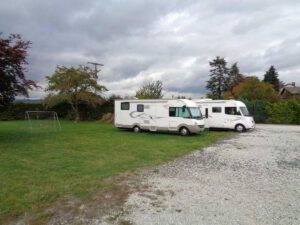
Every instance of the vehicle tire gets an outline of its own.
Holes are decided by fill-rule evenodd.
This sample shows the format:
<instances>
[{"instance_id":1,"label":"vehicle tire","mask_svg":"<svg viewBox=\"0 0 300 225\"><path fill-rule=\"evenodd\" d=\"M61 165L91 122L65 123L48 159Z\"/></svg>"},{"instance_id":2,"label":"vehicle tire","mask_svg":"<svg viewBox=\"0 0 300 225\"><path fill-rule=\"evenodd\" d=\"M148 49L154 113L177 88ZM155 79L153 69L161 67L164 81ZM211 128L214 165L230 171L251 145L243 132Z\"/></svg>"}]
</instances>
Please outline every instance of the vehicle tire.
<instances>
[{"instance_id":1,"label":"vehicle tire","mask_svg":"<svg viewBox=\"0 0 300 225\"><path fill-rule=\"evenodd\" d=\"M246 130L244 125L240 124L237 124L235 127L235 131L240 132L244 132Z\"/></svg>"},{"instance_id":2,"label":"vehicle tire","mask_svg":"<svg viewBox=\"0 0 300 225\"><path fill-rule=\"evenodd\" d=\"M137 133L141 132L141 130L139 126L134 126L133 129L134 132Z\"/></svg>"},{"instance_id":3,"label":"vehicle tire","mask_svg":"<svg viewBox=\"0 0 300 225\"><path fill-rule=\"evenodd\" d=\"M187 136L191 133L189 131L186 127L182 127L180 130L181 137L182 136Z\"/></svg>"}]
</instances>

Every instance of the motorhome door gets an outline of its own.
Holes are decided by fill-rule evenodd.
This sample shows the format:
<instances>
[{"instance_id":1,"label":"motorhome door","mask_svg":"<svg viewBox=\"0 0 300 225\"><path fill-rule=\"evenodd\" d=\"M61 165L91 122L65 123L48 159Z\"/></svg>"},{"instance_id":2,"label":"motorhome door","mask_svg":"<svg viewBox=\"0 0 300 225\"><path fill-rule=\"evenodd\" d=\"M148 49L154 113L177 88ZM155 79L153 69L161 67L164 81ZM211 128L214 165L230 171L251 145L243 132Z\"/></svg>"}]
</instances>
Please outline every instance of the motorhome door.
<instances>
[{"instance_id":1,"label":"motorhome door","mask_svg":"<svg viewBox=\"0 0 300 225\"><path fill-rule=\"evenodd\" d=\"M210 127L209 120L210 122L211 112L209 112L209 107L205 105L198 105L200 109L202 115L203 121L204 119L205 128L209 128Z\"/></svg>"},{"instance_id":2,"label":"motorhome door","mask_svg":"<svg viewBox=\"0 0 300 225\"><path fill-rule=\"evenodd\" d=\"M204 120L205 128L209 128L210 126L210 122L209 124L210 118L211 116L209 112L209 108L207 107L203 107L202 110L202 115Z\"/></svg>"},{"instance_id":3,"label":"motorhome door","mask_svg":"<svg viewBox=\"0 0 300 225\"><path fill-rule=\"evenodd\" d=\"M215 128L224 128L225 123L224 112L224 108L220 106L212 106L211 111L211 117L209 117L210 123L209 121L210 127Z\"/></svg>"},{"instance_id":4,"label":"motorhome door","mask_svg":"<svg viewBox=\"0 0 300 225\"><path fill-rule=\"evenodd\" d=\"M143 111L144 113L140 123L142 124L142 126L151 131L155 131L157 130L156 121L156 113L155 104L142 104L143 106ZM141 105L140 107L142 107Z\"/></svg>"},{"instance_id":5,"label":"motorhome door","mask_svg":"<svg viewBox=\"0 0 300 225\"><path fill-rule=\"evenodd\" d=\"M236 121L240 120L242 117L240 111L236 108L238 107L225 107L225 114L224 119L225 117L225 122L224 127L226 128L230 128L230 129L234 128Z\"/></svg>"}]
</instances>

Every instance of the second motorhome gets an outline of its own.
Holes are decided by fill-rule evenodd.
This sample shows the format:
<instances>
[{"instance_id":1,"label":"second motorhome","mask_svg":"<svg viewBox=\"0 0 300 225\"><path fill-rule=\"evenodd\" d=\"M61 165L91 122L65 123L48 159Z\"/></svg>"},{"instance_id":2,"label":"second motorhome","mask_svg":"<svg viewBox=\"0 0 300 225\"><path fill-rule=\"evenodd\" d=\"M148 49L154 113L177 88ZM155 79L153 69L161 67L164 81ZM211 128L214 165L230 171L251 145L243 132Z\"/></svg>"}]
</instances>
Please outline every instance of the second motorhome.
<instances>
[{"instance_id":1,"label":"second motorhome","mask_svg":"<svg viewBox=\"0 0 300 225\"><path fill-rule=\"evenodd\" d=\"M205 128L214 128L233 129L240 132L244 131L248 129L251 129L255 127L255 123L253 118L248 111L247 107L243 102L234 100L222 100L200 99L195 99L194 102L199 106L202 113L205 119Z\"/></svg>"},{"instance_id":2,"label":"second motorhome","mask_svg":"<svg viewBox=\"0 0 300 225\"><path fill-rule=\"evenodd\" d=\"M121 128L127 128L131 129L135 132L138 132L142 130L157 131L167 131L180 132L184 136L193 133L198 133L204 130L204 121L199 108L194 101L183 99L155 99L151 100L115 100L115 118L114 122L116 127Z\"/></svg>"}]
</instances>

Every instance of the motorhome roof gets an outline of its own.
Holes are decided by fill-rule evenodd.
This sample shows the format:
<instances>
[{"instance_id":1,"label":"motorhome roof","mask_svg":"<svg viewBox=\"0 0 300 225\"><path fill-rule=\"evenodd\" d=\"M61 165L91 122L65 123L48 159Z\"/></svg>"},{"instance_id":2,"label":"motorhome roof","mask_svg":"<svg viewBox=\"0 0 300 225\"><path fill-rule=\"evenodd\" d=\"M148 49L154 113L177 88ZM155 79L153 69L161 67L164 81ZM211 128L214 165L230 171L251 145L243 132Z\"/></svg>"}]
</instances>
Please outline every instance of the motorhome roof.
<instances>
[{"instance_id":1,"label":"motorhome roof","mask_svg":"<svg viewBox=\"0 0 300 225\"><path fill-rule=\"evenodd\" d=\"M241 101L233 100L219 100L205 99L193 99L193 101L197 102L212 103L226 103L235 102L239 102Z\"/></svg>"},{"instance_id":2,"label":"motorhome roof","mask_svg":"<svg viewBox=\"0 0 300 225\"><path fill-rule=\"evenodd\" d=\"M172 101L177 101L182 102L188 106L193 107L193 106L198 107L195 104L195 102L187 99L117 99L114 101L123 101L128 102L143 103L147 102L152 103L160 103Z\"/></svg>"},{"instance_id":3,"label":"motorhome roof","mask_svg":"<svg viewBox=\"0 0 300 225\"><path fill-rule=\"evenodd\" d=\"M234 100L213 100L209 99L211 100L205 99L206 100L202 99L194 99L193 101L198 104L204 103L213 104L224 104L228 105L233 104L235 105L236 104L240 106L244 106L245 105L242 101Z\"/></svg>"},{"instance_id":4,"label":"motorhome roof","mask_svg":"<svg viewBox=\"0 0 300 225\"><path fill-rule=\"evenodd\" d=\"M170 100L168 99L117 99L114 101L119 101L134 102L166 102Z\"/></svg>"}]
</instances>

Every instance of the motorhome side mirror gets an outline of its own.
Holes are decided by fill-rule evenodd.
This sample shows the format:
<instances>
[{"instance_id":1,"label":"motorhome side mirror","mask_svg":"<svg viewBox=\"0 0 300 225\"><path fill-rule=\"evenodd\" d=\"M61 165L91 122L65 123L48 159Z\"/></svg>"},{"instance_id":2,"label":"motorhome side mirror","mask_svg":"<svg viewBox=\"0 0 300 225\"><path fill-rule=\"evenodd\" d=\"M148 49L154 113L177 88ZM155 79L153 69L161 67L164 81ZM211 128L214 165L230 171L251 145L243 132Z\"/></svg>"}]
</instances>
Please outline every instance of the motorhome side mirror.
<instances>
[{"instance_id":1,"label":"motorhome side mirror","mask_svg":"<svg viewBox=\"0 0 300 225\"><path fill-rule=\"evenodd\" d=\"M182 111L185 112L186 108L186 106L183 106Z\"/></svg>"}]
</instances>

